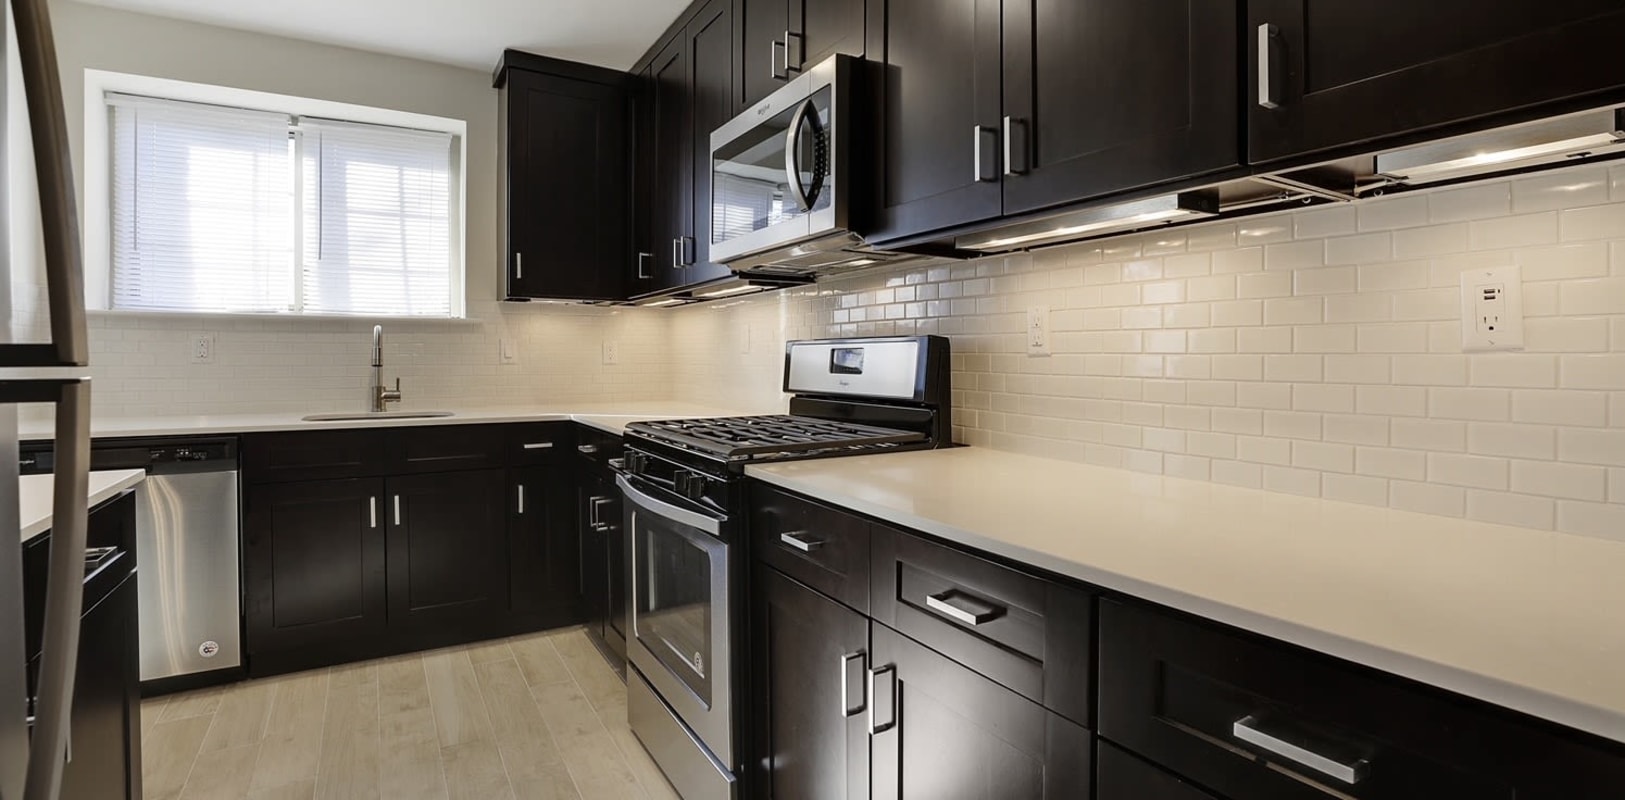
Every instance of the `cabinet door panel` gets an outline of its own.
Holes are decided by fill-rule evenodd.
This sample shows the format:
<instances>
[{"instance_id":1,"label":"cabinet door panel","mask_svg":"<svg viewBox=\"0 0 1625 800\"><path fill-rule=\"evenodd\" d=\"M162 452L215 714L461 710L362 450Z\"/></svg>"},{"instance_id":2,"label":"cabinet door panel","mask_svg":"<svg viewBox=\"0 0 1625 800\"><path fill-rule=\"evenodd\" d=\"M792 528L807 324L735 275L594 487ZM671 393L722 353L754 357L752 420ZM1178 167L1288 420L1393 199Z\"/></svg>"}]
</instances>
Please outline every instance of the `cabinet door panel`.
<instances>
[{"instance_id":1,"label":"cabinet door panel","mask_svg":"<svg viewBox=\"0 0 1625 800\"><path fill-rule=\"evenodd\" d=\"M1002 203L997 160L999 150L1001 33L999 0L889 0L880 53L869 54L880 63L880 103L883 146L883 183L873 239L884 240L999 216Z\"/></svg>"},{"instance_id":2,"label":"cabinet door panel","mask_svg":"<svg viewBox=\"0 0 1625 800\"><path fill-rule=\"evenodd\" d=\"M689 99L689 63L686 37L680 36L658 55L651 69L652 112L654 180L649 189L653 194L653 236L650 244L653 254L655 290L682 285L682 259L680 239L690 233L692 194L692 120Z\"/></svg>"},{"instance_id":3,"label":"cabinet door panel","mask_svg":"<svg viewBox=\"0 0 1625 800\"><path fill-rule=\"evenodd\" d=\"M1017 0L1004 5L1004 113L1009 119L1005 133L1011 137L1000 164L1005 174L1004 212L1011 214L1237 166L1241 158L1237 127L1237 12L1234 0Z\"/></svg>"},{"instance_id":4,"label":"cabinet door panel","mask_svg":"<svg viewBox=\"0 0 1625 800\"><path fill-rule=\"evenodd\" d=\"M743 18L738 22L742 32L740 75L740 110L748 108L787 83L783 62L785 55L779 47L790 28L789 0L744 0L738 8Z\"/></svg>"},{"instance_id":5,"label":"cabinet door panel","mask_svg":"<svg viewBox=\"0 0 1625 800\"><path fill-rule=\"evenodd\" d=\"M865 14L866 8L865 0L791 0L791 19L800 23L798 28L792 31L801 33L801 62L790 66L804 69L813 66L836 54L846 54L860 57L864 55Z\"/></svg>"},{"instance_id":6,"label":"cabinet door panel","mask_svg":"<svg viewBox=\"0 0 1625 800\"><path fill-rule=\"evenodd\" d=\"M766 796L780 800L860 800L868 797L869 755L862 674L867 664L868 619L772 569L760 569L762 601L755 610L757 652L754 673L762 678L760 706L763 710L757 741L763 744Z\"/></svg>"},{"instance_id":7,"label":"cabinet door panel","mask_svg":"<svg viewBox=\"0 0 1625 800\"><path fill-rule=\"evenodd\" d=\"M574 492L565 471L551 464L511 470L508 500L508 576L511 589L510 609L522 617L517 622L527 628L538 629L578 623L582 616L581 556L575 529Z\"/></svg>"},{"instance_id":8,"label":"cabinet door panel","mask_svg":"<svg viewBox=\"0 0 1625 800\"><path fill-rule=\"evenodd\" d=\"M246 492L244 564L247 644L250 653L352 641L382 633L386 626L384 513L381 480L352 479L249 487Z\"/></svg>"},{"instance_id":9,"label":"cabinet door panel","mask_svg":"<svg viewBox=\"0 0 1625 800\"><path fill-rule=\"evenodd\" d=\"M871 702L882 730L873 737L873 797L906 800L1086 800L1090 797L1091 738L1088 731L885 626L876 624L871 629L878 684Z\"/></svg>"},{"instance_id":10,"label":"cabinet door panel","mask_svg":"<svg viewBox=\"0 0 1625 800\"><path fill-rule=\"evenodd\" d=\"M582 554L581 575L587 619L587 633L624 664L626 652L625 618L626 612L626 568L618 488L604 475L595 472L587 475L578 487L578 537Z\"/></svg>"},{"instance_id":11,"label":"cabinet door panel","mask_svg":"<svg viewBox=\"0 0 1625 800\"><path fill-rule=\"evenodd\" d=\"M60 797L69 799L140 800L142 794L139 731L140 699L138 675L138 640L135 578L127 577L112 593L84 611L70 723L72 759L63 768Z\"/></svg>"},{"instance_id":12,"label":"cabinet door panel","mask_svg":"<svg viewBox=\"0 0 1625 800\"><path fill-rule=\"evenodd\" d=\"M1432 0L1422 3L1387 0L1312 3L1307 0L1249 0L1247 19L1249 154L1255 164L1397 136L1387 145L1432 136L1428 131L1443 126L1480 127L1490 115L1507 114L1496 121L1509 122L1618 101L1625 73L1614 51L1625 34L1625 9L1615 0L1553 0L1537 3L1514 0ZM1276 27L1274 63L1283 72L1277 84L1281 96L1275 109L1258 104L1259 26Z\"/></svg>"},{"instance_id":13,"label":"cabinet door panel","mask_svg":"<svg viewBox=\"0 0 1625 800\"><path fill-rule=\"evenodd\" d=\"M511 69L507 77L509 215L508 296L612 301L623 297L622 277L628 269L628 126L626 94L620 87Z\"/></svg>"},{"instance_id":14,"label":"cabinet door panel","mask_svg":"<svg viewBox=\"0 0 1625 800\"><path fill-rule=\"evenodd\" d=\"M693 152L691 158L692 220L688 228L687 263L681 277L682 284L691 284L729 275L728 267L710 262L712 164L710 144L710 133L733 119L735 106L736 69L732 25L732 12L728 0L712 0L688 26L692 75L690 90L694 128L692 139Z\"/></svg>"},{"instance_id":15,"label":"cabinet door panel","mask_svg":"<svg viewBox=\"0 0 1625 800\"><path fill-rule=\"evenodd\" d=\"M407 631L434 631L472 623L490 623L507 606L508 576L499 566L505 549L503 472L498 469L392 478L388 482L390 509L388 560L390 627Z\"/></svg>"}]
</instances>

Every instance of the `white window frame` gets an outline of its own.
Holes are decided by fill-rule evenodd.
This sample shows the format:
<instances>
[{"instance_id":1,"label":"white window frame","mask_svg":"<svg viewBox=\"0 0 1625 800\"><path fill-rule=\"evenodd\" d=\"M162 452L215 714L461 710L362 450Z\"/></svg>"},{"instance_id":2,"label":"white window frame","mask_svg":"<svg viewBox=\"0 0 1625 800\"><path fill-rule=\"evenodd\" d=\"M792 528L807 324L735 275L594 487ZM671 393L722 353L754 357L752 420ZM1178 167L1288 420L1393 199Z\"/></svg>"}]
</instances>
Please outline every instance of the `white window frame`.
<instances>
[{"instance_id":1,"label":"white window frame","mask_svg":"<svg viewBox=\"0 0 1625 800\"><path fill-rule=\"evenodd\" d=\"M93 313L128 315L168 315L297 319L399 318L420 321L467 319L467 193L466 189L467 121L396 110L100 70L85 69L82 216L86 308ZM132 94L306 116L442 132L454 137L452 152L452 243L449 268L450 310L449 317L358 314L277 313L248 314L201 311L155 311L115 309L112 304L112 166L111 111L106 98L108 93Z\"/></svg>"}]
</instances>

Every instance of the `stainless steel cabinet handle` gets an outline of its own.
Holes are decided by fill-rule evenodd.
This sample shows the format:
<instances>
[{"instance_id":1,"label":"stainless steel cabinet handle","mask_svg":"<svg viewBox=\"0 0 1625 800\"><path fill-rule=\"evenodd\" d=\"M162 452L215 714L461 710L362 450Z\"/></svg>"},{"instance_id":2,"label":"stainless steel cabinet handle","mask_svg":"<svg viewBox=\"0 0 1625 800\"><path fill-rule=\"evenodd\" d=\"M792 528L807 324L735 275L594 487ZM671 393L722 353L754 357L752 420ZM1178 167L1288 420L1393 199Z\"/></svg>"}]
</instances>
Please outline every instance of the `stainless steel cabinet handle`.
<instances>
[{"instance_id":1,"label":"stainless steel cabinet handle","mask_svg":"<svg viewBox=\"0 0 1625 800\"><path fill-rule=\"evenodd\" d=\"M800 72L802 67L804 59L801 34L787 30L784 34L784 70L787 79L789 72L793 71Z\"/></svg>"},{"instance_id":2,"label":"stainless steel cabinet handle","mask_svg":"<svg viewBox=\"0 0 1625 800\"><path fill-rule=\"evenodd\" d=\"M927 596L925 600L926 606L939 614L973 627L1001 616L1004 610L998 607L976 601L957 590L950 590L945 592ZM958 605L949 600L959 600Z\"/></svg>"},{"instance_id":3,"label":"stainless steel cabinet handle","mask_svg":"<svg viewBox=\"0 0 1625 800\"><path fill-rule=\"evenodd\" d=\"M868 671L868 731L871 736L888 731L896 726L896 685L895 678L896 668L893 664ZM889 720L883 724L878 722L876 712L879 705L879 696L876 691L877 679L881 674L888 674L891 679Z\"/></svg>"},{"instance_id":4,"label":"stainless steel cabinet handle","mask_svg":"<svg viewBox=\"0 0 1625 800\"><path fill-rule=\"evenodd\" d=\"M45 255L45 271L51 343L0 346L9 366L85 366L88 362L88 341L85 321L82 250L64 101L48 6L46 0L13 0L17 45L34 152Z\"/></svg>"},{"instance_id":5,"label":"stainless steel cabinet handle","mask_svg":"<svg viewBox=\"0 0 1625 800\"><path fill-rule=\"evenodd\" d=\"M522 253L515 252L515 275L516 279L523 279Z\"/></svg>"},{"instance_id":6,"label":"stainless steel cabinet handle","mask_svg":"<svg viewBox=\"0 0 1625 800\"><path fill-rule=\"evenodd\" d=\"M776 40L771 43L770 50L770 77L775 80L788 80L788 42L781 40Z\"/></svg>"},{"instance_id":7,"label":"stainless steel cabinet handle","mask_svg":"<svg viewBox=\"0 0 1625 800\"><path fill-rule=\"evenodd\" d=\"M697 258L697 240L692 236L684 236L680 238L682 259L684 267L694 266Z\"/></svg>"},{"instance_id":8,"label":"stainless steel cabinet handle","mask_svg":"<svg viewBox=\"0 0 1625 800\"><path fill-rule=\"evenodd\" d=\"M1004 154L1005 174L1011 176L1024 174L1028 171L1027 142L1027 124L1025 119L1005 116L1003 120ZM1017 166L1016 148L1019 144L1020 150L1019 166ZM1015 130L1016 125L1022 128L1019 140Z\"/></svg>"},{"instance_id":9,"label":"stainless steel cabinet handle","mask_svg":"<svg viewBox=\"0 0 1625 800\"><path fill-rule=\"evenodd\" d=\"M984 142L987 136L991 135L996 139L997 135L996 131L986 126L976 125L973 129L974 167L974 178L976 182L991 182L996 181L997 177L986 173L984 166Z\"/></svg>"},{"instance_id":10,"label":"stainless steel cabinet handle","mask_svg":"<svg viewBox=\"0 0 1625 800\"><path fill-rule=\"evenodd\" d=\"M1265 732L1258 727L1260 720L1254 716L1248 716L1234 722L1232 726L1232 735L1236 738L1302 766L1350 785L1358 784L1369 773L1370 763L1362 758L1348 764L1323 755Z\"/></svg>"},{"instance_id":11,"label":"stainless steel cabinet handle","mask_svg":"<svg viewBox=\"0 0 1625 800\"><path fill-rule=\"evenodd\" d=\"M517 513L521 515L525 514L525 488L523 484L517 484Z\"/></svg>"},{"instance_id":12,"label":"stainless steel cabinet handle","mask_svg":"<svg viewBox=\"0 0 1625 800\"><path fill-rule=\"evenodd\" d=\"M554 447L554 442L533 442L531 443L526 443L521 447L525 450L537 450L550 449Z\"/></svg>"},{"instance_id":13,"label":"stainless steel cabinet handle","mask_svg":"<svg viewBox=\"0 0 1625 800\"><path fill-rule=\"evenodd\" d=\"M607 531L611 527L610 523L603 520L600 510L603 506L608 505L614 502L613 498L607 497L597 497L592 500L593 506L593 517L595 520L594 528L601 532Z\"/></svg>"},{"instance_id":14,"label":"stainless steel cabinet handle","mask_svg":"<svg viewBox=\"0 0 1625 800\"><path fill-rule=\"evenodd\" d=\"M401 525L401 510L400 497L398 494L393 496L393 507L394 523L397 527Z\"/></svg>"},{"instance_id":15,"label":"stainless steel cabinet handle","mask_svg":"<svg viewBox=\"0 0 1625 800\"><path fill-rule=\"evenodd\" d=\"M589 506L588 510L589 526L596 529L601 523L599 516L599 510L605 503L609 502L609 498L598 496L594 496L588 499Z\"/></svg>"},{"instance_id":16,"label":"stainless steel cabinet handle","mask_svg":"<svg viewBox=\"0 0 1625 800\"><path fill-rule=\"evenodd\" d=\"M650 279L654 276L646 270L646 266L652 262L653 254L648 252L637 252L637 279Z\"/></svg>"},{"instance_id":17,"label":"stainless steel cabinet handle","mask_svg":"<svg viewBox=\"0 0 1625 800\"><path fill-rule=\"evenodd\" d=\"M598 446L593 444L585 444L583 445L578 445L577 449L579 453L589 455L596 454L599 450Z\"/></svg>"},{"instance_id":18,"label":"stainless steel cabinet handle","mask_svg":"<svg viewBox=\"0 0 1625 800\"><path fill-rule=\"evenodd\" d=\"M855 662L861 664L865 655L864 651L843 654L840 659L841 705L843 717L850 717L864 711L868 705L867 694L864 702L854 709L849 698L849 689L851 682L851 664Z\"/></svg>"},{"instance_id":19,"label":"stainless steel cabinet handle","mask_svg":"<svg viewBox=\"0 0 1625 800\"><path fill-rule=\"evenodd\" d=\"M821 540L807 538L807 532L798 531L782 533L779 538L781 542L803 553L810 553L822 547L826 543Z\"/></svg>"},{"instance_id":20,"label":"stainless steel cabinet handle","mask_svg":"<svg viewBox=\"0 0 1625 800\"><path fill-rule=\"evenodd\" d=\"M681 239L675 236L672 241L672 265L674 269L682 269Z\"/></svg>"},{"instance_id":21,"label":"stainless steel cabinet handle","mask_svg":"<svg viewBox=\"0 0 1625 800\"><path fill-rule=\"evenodd\" d=\"M378 497L369 497L369 527L375 530L378 526L377 513L377 507Z\"/></svg>"},{"instance_id":22,"label":"stainless steel cabinet handle","mask_svg":"<svg viewBox=\"0 0 1625 800\"><path fill-rule=\"evenodd\" d=\"M1280 103L1279 78L1276 61L1276 47L1280 38L1279 29L1275 25L1266 23L1259 26L1257 30L1258 103L1262 108L1271 109L1278 108Z\"/></svg>"}]
</instances>

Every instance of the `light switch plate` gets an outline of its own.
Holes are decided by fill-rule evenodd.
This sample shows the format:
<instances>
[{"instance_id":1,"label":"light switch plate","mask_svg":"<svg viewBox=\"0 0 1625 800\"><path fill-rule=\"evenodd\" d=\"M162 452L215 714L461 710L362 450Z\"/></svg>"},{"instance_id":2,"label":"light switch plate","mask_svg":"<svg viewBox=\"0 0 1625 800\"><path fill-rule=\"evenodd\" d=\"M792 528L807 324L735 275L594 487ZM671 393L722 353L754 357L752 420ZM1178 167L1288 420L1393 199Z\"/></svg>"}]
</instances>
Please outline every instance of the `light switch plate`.
<instances>
[{"instance_id":1,"label":"light switch plate","mask_svg":"<svg viewBox=\"0 0 1625 800\"><path fill-rule=\"evenodd\" d=\"M518 360L517 344L514 339L504 338L500 340L499 360L501 364L508 365L516 364Z\"/></svg>"},{"instance_id":2,"label":"light switch plate","mask_svg":"<svg viewBox=\"0 0 1625 800\"><path fill-rule=\"evenodd\" d=\"M212 333L200 333L192 335L190 342L190 362L196 364L206 364L213 363L216 349L216 336Z\"/></svg>"},{"instance_id":3,"label":"light switch plate","mask_svg":"<svg viewBox=\"0 0 1625 800\"><path fill-rule=\"evenodd\" d=\"M618 344L613 341L604 341L602 349L602 363L605 365L614 365L618 364Z\"/></svg>"},{"instance_id":4,"label":"light switch plate","mask_svg":"<svg viewBox=\"0 0 1625 800\"><path fill-rule=\"evenodd\" d=\"M1523 350L1524 346L1523 288L1520 266L1470 269L1461 273L1462 333L1462 348L1464 352Z\"/></svg>"},{"instance_id":5,"label":"light switch plate","mask_svg":"<svg viewBox=\"0 0 1625 800\"><path fill-rule=\"evenodd\" d=\"M1036 306L1028 309L1026 326L1027 346L1027 354L1031 357L1049 356L1051 352L1051 335L1050 309L1046 306Z\"/></svg>"}]
</instances>

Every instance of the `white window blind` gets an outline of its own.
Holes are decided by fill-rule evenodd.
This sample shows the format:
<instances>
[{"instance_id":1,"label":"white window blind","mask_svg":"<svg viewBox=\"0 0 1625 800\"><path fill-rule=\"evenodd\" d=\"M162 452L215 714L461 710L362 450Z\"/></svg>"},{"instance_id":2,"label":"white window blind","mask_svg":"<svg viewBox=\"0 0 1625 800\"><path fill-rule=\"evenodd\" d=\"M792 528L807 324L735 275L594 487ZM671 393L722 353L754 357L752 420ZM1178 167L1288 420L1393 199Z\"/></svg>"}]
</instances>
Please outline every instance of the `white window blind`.
<instances>
[{"instance_id":1,"label":"white window blind","mask_svg":"<svg viewBox=\"0 0 1625 800\"><path fill-rule=\"evenodd\" d=\"M112 94L113 308L213 312L348 314L448 317L454 309L453 135L448 134Z\"/></svg>"}]
</instances>

